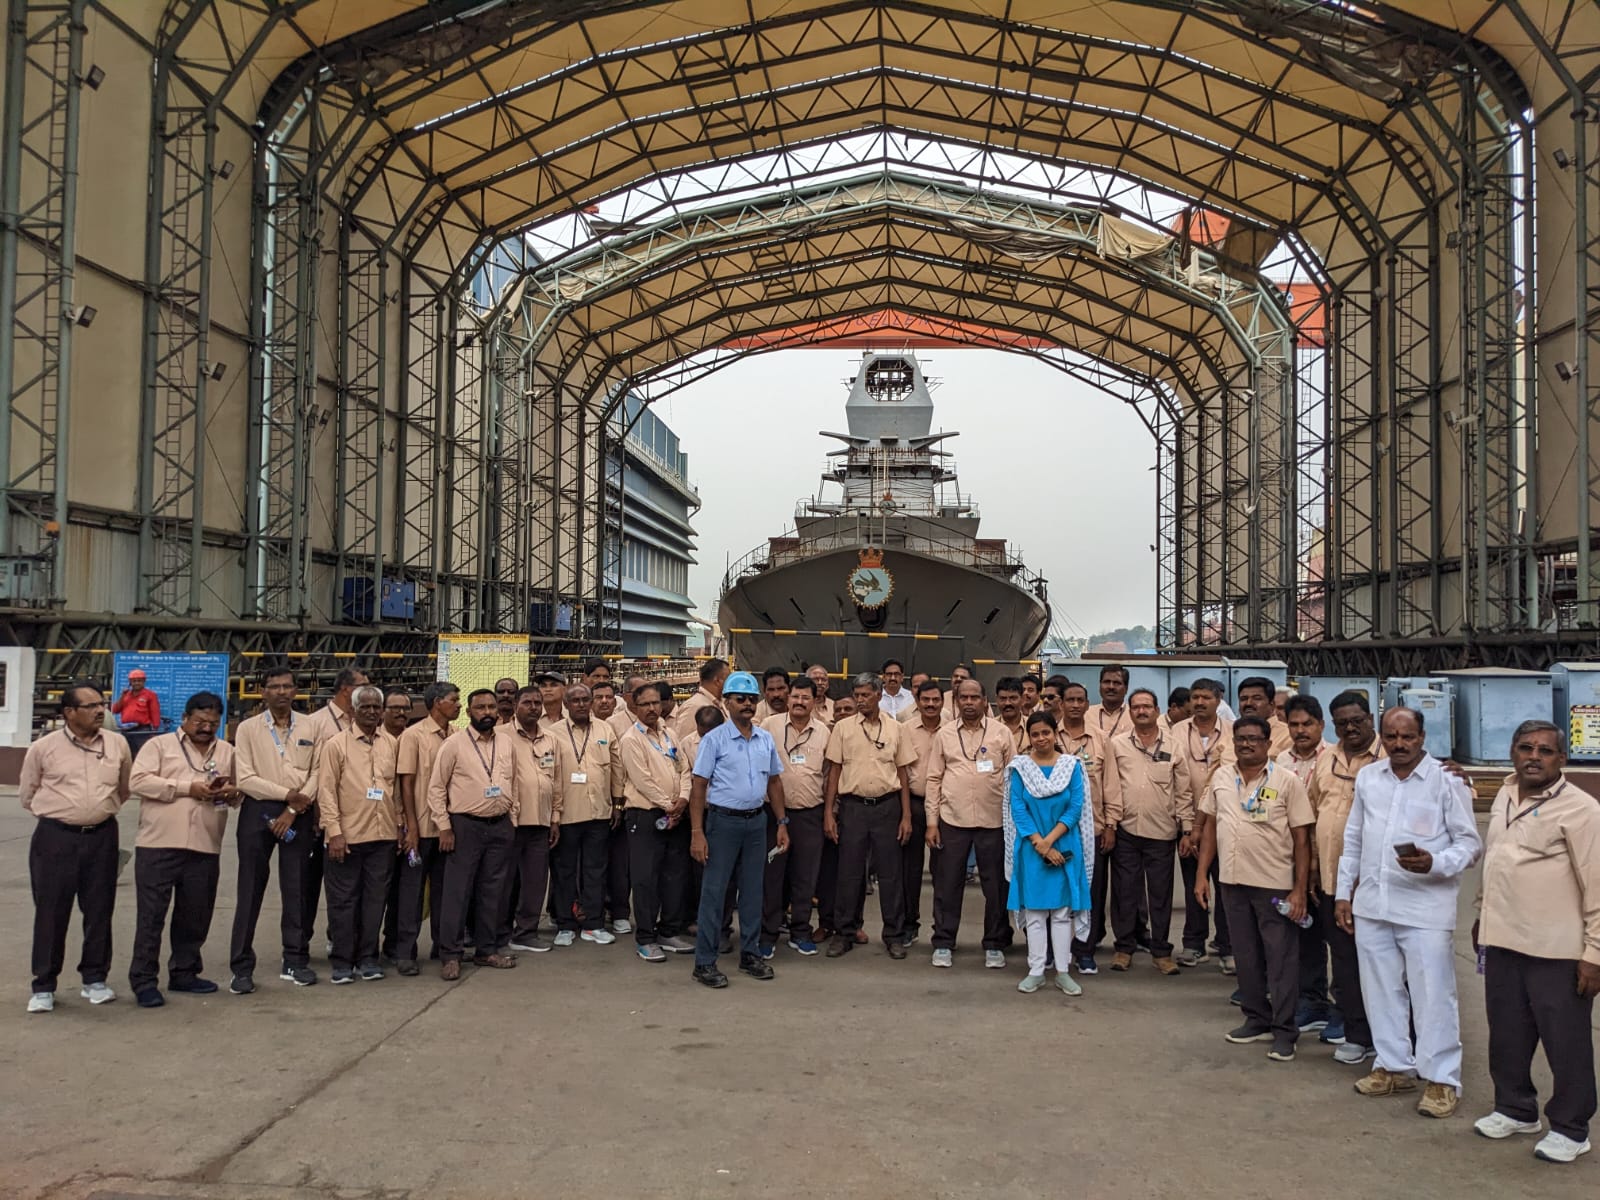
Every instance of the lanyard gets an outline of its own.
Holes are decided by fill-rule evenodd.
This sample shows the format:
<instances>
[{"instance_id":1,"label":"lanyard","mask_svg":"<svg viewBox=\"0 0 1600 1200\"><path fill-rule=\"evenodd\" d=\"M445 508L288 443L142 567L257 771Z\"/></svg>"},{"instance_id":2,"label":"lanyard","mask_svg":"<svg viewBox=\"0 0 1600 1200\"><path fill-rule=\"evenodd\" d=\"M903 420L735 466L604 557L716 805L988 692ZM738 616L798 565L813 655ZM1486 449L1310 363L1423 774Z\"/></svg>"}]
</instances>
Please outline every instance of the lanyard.
<instances>
[{"instance_id":1,"label":"lanyard","mask_svg":"<svg viewBox=\"0 0 1600 1200\"><path fill-rule=\"evenodd\" d=\"M1194 746L1195 726L1190 725L1186 734L1188 740L1191 756L1196 758L1203 763L1209 764L1211 750L1213 746L1220 742L1221 728L1219 723L1214 729L1213 735L1201 735L1202 743L1202 751L1198 754L1194 754Z\"/></svg>"},{"instance_id":2,"label":"lanyard","mask_svg":"<svg viewBox=\"0 0 1600 1200\"><path fill-rule=\"evenodd\" d=\"M105 742L103 737L97 734L96 739L99 744L94 747L79 741L70 731L66 731L66 736L70 743L86 754L94 754L98 761L105 761Z\"/></svg>"},{"instance_id":3,"label":"lanyard","mask_svg":"<svg viewBox=\"0 0 1600 1200\"><path fill-rule=\"evenodd\" d=\"M497 736L491 736L491 752L489 758L485 761L475 730L471 739L474 751L484 769L490 785L493 786L493 776L497 755L499 740Z\"/></svg>"},{"instance_id":4,"label":"lanyard","mask_svg":"<svg viewBox=\"0 0 1600 1200\"><path fill-rule=\"evenodd\" d=\"M785 753L787 754L795 747L803 747L811 735L814 727L809 723L804 731L792 745L789 739L793 726L793 722L784 722Z\"/></svg>"},{"instance_id":5,"label":"lanyard","mask_svg":"<svg viewBox=\"0 0 1600 1200\"><path fill-rule=\"evenodd\" d=\"M659 731L666 740L666 744L657 743L651 736L650 730L641 722L635 721L635 728L641 732L649 745L665 758L671 761L676 761L676 747L671 744L670 735L663 729Z\"/></svg>"},{"instance_id":6,"label":"lanyard","mask_svg":"<svg viewBox=\"0 0 1600 1200\"><path fill-rule=\"evenodd\" d=\"M962 756L970 761L976 762L980 754L984 753L987 748L983 741L983 735L986 731L985 727L980 727L979 734L979 739L980 744L975 752L969 755L965 750L964 733L964 728L961 724L957 724L956 731L958 742Z\"/></svg>"},{"instance_id":7,"label":"lanyard","mask_svg":"<svg viewBox=\"0 0 1600 1200\"><path fill-rule=\"evenodd\" d=\"M274 720L269 710L263 718L268 727L276 747L278 756L282 759L286 756L286 747L277 732ZM289 736L293 739L295 722L295 715L291 709L290 715Z\"/></svg>"},{"instance_id":8,"label":"lanyard","mask_svg":"<svg viewBox=\"0 0 1600 1200\"><path fill-rule=\"evenodd\" d=\"M1114 715L1111 729L1114 731L1119 727L1126 708L1117 709ZM1098 717L1099 726L1102 732L1106 731L1105 719L1107 711L1102 704Z\"/></svg>"},{"instance_id":9,"label":"lanyard","mask_svg":"<svg viewBox=\"0 0 1600 1200\"><path fill-rule=\"evenodd\" d=\"M330 702L327 707L336 726L336 731L341 732L345 730L339 709L334 704ZM353 717L352 719L352 728L353 726Z\"/></svg>"},{"instance_id":10,"label":"lanyard","mask_svg":"<svg viewBox=\"0 0 1600 1200\"><path fill-rule=\"evenodd\" d=\"M568 725L569 740L578 766L583 764L592 735L593 726L592 721L585 726L585 740L581 752L574 737L572 724L569 720Z\"/></svg>"},{"instance_id":11,"label":"lanyard","mask_svg":"<svg viewBox=\"0 0 1600 1200\"><path fill-rule=\"evenodd\" d=\"M1555 788L1544 794L1538 796L1532 805L1520 807L1514 814L1508 804L1505 824L1507 828L1524 817L1531 815L1537 815L1539 809L1545 801L1553 798L1560 790L1561 785L1559 781ZM1519 799L1518 804L1524 803Z\"/></svg>"},{"instance_id":12,"label":"lanyard","mask_svg":"<svg viewBox=\"0 0 1600 1200\"><path fill-rule=\"evenodd\" d=\"M1129 736L1134 748L1152 762L1157 761L1157 756L1162 753L1164 744L1164 735L1158 731L1158 735L1154 747L1147 750L1138 737L1136 732Z\"/></svg>"},{"instance_id":13,"label":"lanyard","mask_svg":"<svg viewBox=\"0 0 1600 1200\"><path fill-rule=\"evenodd\" d=\"M180 750L189 768L197 773L202 770L210 777L215 777L216 771L214 759L208 759L202 767L196 767L188 752L186 744L186 735L180 734L177 739Z\"/></svg>"},{"instance_id":14,"label":"lanyard","mask_svg":"<svg viewBox=\"0 0 1600 1200\"><path fill-rule=\"evenodd\" d=\"M864 738L873 744L877 750L885 749L885 743L882 739L884 731L881 716L878 722L878 735L874 737L867 734L865 719L858 719L860 728Z\"/></svg>"},{"instance_id":15,"label":"lanyard","mask_svg":"<svg viewBox=\"0 0 1600 1200\"><path fill-rule=\"evenodd\" d=\"M1273 764L1269 761L1265 772L1248 799L1241 800L1241 808L1247 813L1255 813L1259 808L1259 797L1261 792L1270 780ZM1236 788L1242 796L1244 789L1244 782L1241 775L1235 774Z\"/></svg>"},{"instance_id":16,"label":"lanyard","mask_svg":"<svg viewBox=\"0 0 1600 1200\"><path fill-rule=\"evenodd\" d=\"M369 792L377 788L376 753L377 736L376 732L371 738L358 733L354 741L367 746L368 750L369 778Z\"/></svg>"}]
</instances>

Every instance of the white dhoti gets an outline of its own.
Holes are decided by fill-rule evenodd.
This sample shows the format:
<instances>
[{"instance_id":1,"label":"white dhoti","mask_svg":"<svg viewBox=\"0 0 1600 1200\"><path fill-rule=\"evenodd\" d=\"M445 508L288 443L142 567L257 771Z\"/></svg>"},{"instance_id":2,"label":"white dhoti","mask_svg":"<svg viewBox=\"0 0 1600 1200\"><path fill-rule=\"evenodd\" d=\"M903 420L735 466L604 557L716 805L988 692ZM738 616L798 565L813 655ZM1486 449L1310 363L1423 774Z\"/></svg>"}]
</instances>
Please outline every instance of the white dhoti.
<instances>
[{"instance_id":1,"label":"white dhoti","mask_svg":"<svg viewBox=\"0 0 1600 1200\"><path fill-rule=\"evenodd\" d=\"M1361 979L1361 991L1376 1051L1376 1065L1395 1073L1415 1073L1426 1082L1445 1084L1460 1093L1462 1056L1452 931L1417 928L1359 916L1355 917L1355 939Z\"/></svg>"}]
</instances>

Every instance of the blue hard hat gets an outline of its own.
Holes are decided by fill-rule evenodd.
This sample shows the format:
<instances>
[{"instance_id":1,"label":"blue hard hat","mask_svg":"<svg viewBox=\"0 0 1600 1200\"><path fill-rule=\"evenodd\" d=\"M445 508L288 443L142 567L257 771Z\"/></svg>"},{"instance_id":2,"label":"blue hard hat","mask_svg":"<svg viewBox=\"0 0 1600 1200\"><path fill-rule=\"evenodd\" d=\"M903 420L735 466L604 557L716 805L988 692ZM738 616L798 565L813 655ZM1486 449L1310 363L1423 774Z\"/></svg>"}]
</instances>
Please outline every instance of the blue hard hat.
<instances>
[{"instance_id":1,"label":"blue hard hat","mask_svg":"<svg viewBox=\"0 0 1600 1200\"><path fill-rule=\"evenodd\" d=\"M756 679L752 673L743 671L736 671L730 675L724 684L722 691L724 695L741 694L755 696L760 696L760 690Z\"/></svg>"}]
</instances>

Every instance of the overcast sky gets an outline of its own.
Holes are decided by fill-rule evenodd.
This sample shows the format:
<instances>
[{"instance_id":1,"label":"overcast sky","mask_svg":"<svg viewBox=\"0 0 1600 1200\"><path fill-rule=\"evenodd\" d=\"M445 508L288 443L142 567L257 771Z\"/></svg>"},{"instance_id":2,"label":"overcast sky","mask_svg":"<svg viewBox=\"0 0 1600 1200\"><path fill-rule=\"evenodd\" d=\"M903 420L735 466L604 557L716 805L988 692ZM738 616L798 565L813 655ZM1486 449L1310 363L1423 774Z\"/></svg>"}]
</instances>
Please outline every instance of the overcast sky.
<instances>
[{"instance_id":1,"label":"overcast sky","mask_svg":"<svg viewBox=\"0 0 1600 1200\"><path fill-rule=\"evenodd\" d=\"M935 350L920 352L926 374L936 382L934 428L961 432L951 443L962 489L976 500L982 516L981 537L1004 537L1030 566L1048 578L1056 632L1072 634L1154 622L1154 446L1132 408L1035 360L995 350ZM795 500L816 493L827 452L839 443L816 436L819 429L845 429L844 404L859 354L841 350L799 349L749 357L661 400L655 410L680 436L703 506L695 520L700 563L689 572L690 593L700 614L712 620L727 562L792 526Z\"/></svg>"}]
</instances>

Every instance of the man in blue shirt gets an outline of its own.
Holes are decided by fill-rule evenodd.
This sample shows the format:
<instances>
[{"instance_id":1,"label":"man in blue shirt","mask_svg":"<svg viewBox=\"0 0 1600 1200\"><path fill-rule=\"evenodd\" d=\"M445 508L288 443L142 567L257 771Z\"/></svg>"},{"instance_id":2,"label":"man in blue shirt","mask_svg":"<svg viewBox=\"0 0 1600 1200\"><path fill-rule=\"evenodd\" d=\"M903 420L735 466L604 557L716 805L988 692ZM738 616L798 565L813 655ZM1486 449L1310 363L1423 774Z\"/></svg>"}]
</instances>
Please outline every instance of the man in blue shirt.
<instances>
[{"instance_id":1,"label":"man in blue shirt","mask_svg":"<svg viewBox=\"0 0 1600 1200\"><path fill-rule=\"evenodd\" d=\"M758 980L771 980L775 972L759 954L766 844L765 803L770 805L777 824L777 853L788 852L788 833L781 780L782 764L772 736L752 723L760 692L756 680L749 672L734 672L722 687L722 698L731 719L704 734L696 755L690 798L691 854L704 868L699 910L693 977L707 987L726 988L728 979L717 967L718 934L721 927L727 889L737 870L739 923L741 939L740 970Z\"/></svg>"}]
</instances>

